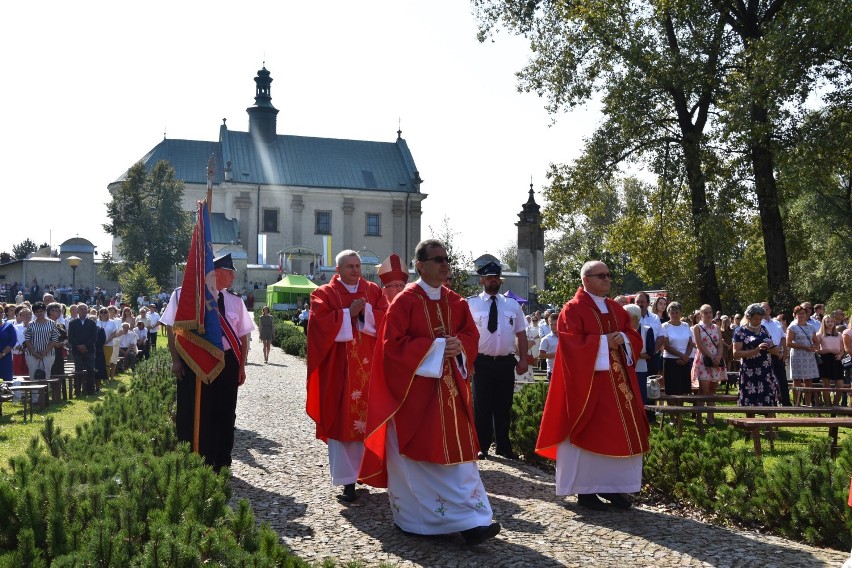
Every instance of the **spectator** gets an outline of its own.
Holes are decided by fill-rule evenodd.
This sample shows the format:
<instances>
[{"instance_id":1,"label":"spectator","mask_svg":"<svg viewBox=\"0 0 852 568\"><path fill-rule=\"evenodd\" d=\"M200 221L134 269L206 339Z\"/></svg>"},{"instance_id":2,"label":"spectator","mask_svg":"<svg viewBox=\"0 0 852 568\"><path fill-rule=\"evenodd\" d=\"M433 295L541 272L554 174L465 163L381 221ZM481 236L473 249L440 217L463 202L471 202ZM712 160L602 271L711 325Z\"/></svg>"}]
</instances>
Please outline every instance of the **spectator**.
<instances>
[{"instance_id":1,"label":"spectator","mask_svg":"<svg viewBox=\"0 0 852 568\"><path fill-rule=\"evenodd\" d=\"M827 315L822 318L820 329L816 334L816 345L822 361L819 369L823 388L843 388L843 370L840 360L843 356L842 336L836 331L836 323L833 315ZM829 394L826 390L823 394L823 406L838 405L840 400L840 393L836 391L833 402Z\"/></svg>"},{"instance_id":2,"label":"spectator","mask_svg":"<svg viewBox=\"0 0 852 568\"><path fill-rule=\"evenodd\" d=\"M722 315L720 319L721 322L719 326L721 340L723 348L723 359L725 363L727 371L732 372L738 369L735 365L735 361L732 355L733 339L733 330L731 326L731 321L730 317L726 315Z\"/></svg>"},{"instance_id":3,"label":"spectator","mask_svg":"<svg viewBox=\"0 0 852 568\"><path fill-rule=\"evenodd\" d=\"M123 359L123 370L131 369L135 369L135 365L137 352L137 337L129 323L125 322L121 324L122 326L122 331L119 337L119 354Z\"/></svg>"},{"instance_id":4,"label":"spectator","mask_svg":"<svg viewBox=\"0 0 852 568\"><path fill-rule=\"evenodd\" d=\"M625 305L625 309L631 317L631 325L636 329L643 341L643 345L642 349L639 353L635 368L640 393L642 397L643 405L648 404L647 389L647 379L649 375L648 366L649 362L654 360L655 356L655 337L654 330L649 326L642 323L642 310L639 304L637 295L637 303ZM653 414L650 414L649 419L653 418Z\"/></svg>"},{"instance_id":5,"label":"spectator","mask_svg":"<svg viewBox=\"0 0 852 568\"><path fill-rule=\"evenodd\" d=\"M771 318L772 310L769 302L762 302L761 305L765 313L762 321L762 325L769 334L771 343L779 346L779 356L772 356L773 372L778 383L779 393L779 402L784 406L792 406L789 394L789 389L784 358L784 353L786 349L786 336L784 331L779 322Z\"/></svg>"},{"instance_id":6,"label":"spectator","mask_svg":"<svg viewBox=\"0 0 852 568\"><path fill-rule=\"evenodd\" d=\"M149 307L148 314L150 325L148 328L149 338L149 348L152 352L156 352L157 338L159 331L159 322L160 316L156 309L156 305L152 302Z\"/></svg>"},{"instance_id":7,"label":"spectator","mask_svg":"<svg viewBox=\"0 0 852 568\"><path fill-rule=\"evenodd\" d=\"M55 356L54 348L59 338L59 333L54 322L46 317L46 306L42 301L34 302L32 309L35 320L28 325L24 332L24 345L29 373L29 379L33 379L37 369L43 370L46 377L50 375Z\"/></svg>"},{"instance_id":8,"label":"spectator","mask_svg":"<svg viewBox=\"0 0 852 568\"><path fill-rule=\"evenodd\" d=\"M817 348L815 344L815 338L816 330L810 322L808 314L808 308L803 304L794 308L793 312L796 322L788 327L786 344L790 351L790 365L794 388L803 386L808 387L812 386L812 381L818 379L820 375L815 355ZM794 391L794 405L798 406L802 399L801 391ZM811 393L807 392L804 398L806 407L812 405L812 398Z\"/></svg>"},{"instance_id":9,"label":"spectator","mask_svg":"<svg viewBox=\"0 0 852 568\"><path fill-rule=\"evenodd\" d=\"M733 356L741 360L739 393L738 406L776 406L778 402L777 383L772 368L771 355L780 356L780 349L778 345L773 345L769 333L761 323L766 312L760 304L751 304L746 310L745 316L748 322L736 330L733 337L734 343Z\"/></svg>"},{"instance_id":10,"label":"spectator","mask_svg":"<svg viewBox=\"0 0 852 568\"><path fill-rule=\"evenodd\" d=\"M271 344L274 338L275 333L274 320L270 313L270 309L267 305L262 308L262 314L259 319L260 327L260 339L263 345L263 350L264 362L268 364L268 359L271 348Z\"/></svg>"},{"instance_id":11,"label":"spectator","mask_svg":"<svg viewBox=\"0 0 852 568\"><path fill-rule=\"evenodd\" d=\"M137 359L142 358L147 351L148 336L144 321L137 321L134 333L136 341L137 353Z\"/></svg>"},{"instance_id":12,"label":"spectator","mask_svg":"<svg viewBox=\"0 0 852 568\"><path fill-rule=\"evenodd\" d=\"M13 373L12 352L17 342L17 336L14 327L14 320L8 320L0 324L0 380L7 381L13 380Z\"/></svg>"},{"instance_id":13,"label":"spectator","mask_svg":"<svg viewBox=\"0 0 852 568\"><path fill-rule=\"evenodd\" d=\"M121 315L121 319L122 323L129 323L131 330L135 330L136 326L136 318L132 309L128 306L122 307Z\"/></svg>"},{"instance_id":14,"label":"spectator","mask_svg":"<svg viewBox=\"0 0 852 568\"><path fill-rule=\"evenodd\" d=\"M698 382L700 394L715 394L719 383L726 378L726 368L723 360L724 352L720 330L713 322L713 311L711 305L705 304L698 310L702 320L692 327L692 339L699 352L698 356L694 357L691 373L692 379ZM708 413L707 422L712 425L715 421L713 413ZM707 406L714 406L716 402L708 402Z\"/></svg>"},{"instance_id":15,"label":"spectator","mask_svg":"<svg viewBox=\"0 0 852 568\"><path fill-rule=\"evenodd\" d=\"M550 382L553 373L556 353L558 344L558 337L556 333L556 326L558 319L558 313L551 313L549 317L550 319L549 325L551 332L541 340L539 348L539 358L546 361L547 365L547 381Z\"/></svg>"},{"instance_id":16,"label":"spectator","mask_svg":"<svg viewBox=\"0 0 852 568\"><path fill-rule=\"evenodd\" d=\"M75 395L80 396L84 387L86 396L95 393L95 344L98 337L98 331L97 324L88 318L88 306L81 302L77 307L77 318L71 321L68 326L69 346L74 358L75 370Z\"/></svg>"},{"instance_id":17,"label":"spectator","mask_svg":"<svg viewBox=\"0 0 852 568\"><path fill-rule=\"evenodd\" d=\"M115 305L110 305L108 308L109 317L115 326L115 332L113 336L112 347L112 357L107 361L108 367L108 376L111 381L116 377L118 360L120 349L119 341L120 337L123 333L122 323Z\"/></svg>"},{"instance_id":18,"label":"spectator","mask_svg":"<svg viewBox=\"0 0 852 568\"><path fill-rule=\"evenodd\" d=\"M653 303L652 313L658 317L661 323L661 324L669 321L669 317L667 309L668 299L664 296L657 296Z\"/></svg>"},{"instance_id":19,"label":"spectator","mask_svg":"<svg viewBox=\"0 0 852 568\"><path fill-rule=\"evenodd\" d=\"M24 331L30 322L32 314L31 310L25 305L20 305L15 308L15 320L16 318L15 328L17 339L13 355L13 369L14 375L19 376L29 375L29 371L24 353Z\"/></svg>"},{"instance_id":20,"label":"spectator","mask_svg":"<svg viewBox=\"0 0 852 568\"><path fill-rule=\"evenodd\" d=\"M669 320L662 324L664 343L664 381L666 394L691 394L691 371L692 361L690 360L693 347L692 333L689 325L681 320L681 306L679 302L672 302L666 306Z\"/></svg>"},{"instance_id":21,"label":"spectator","mask_svg":"<svg viewBox=\"0 0 852 568\"><path fill-rule=\"evenodd\" d=\"M150 334L151 320L149 316L147 307L143 307L139 310L139 314L136 319L137 327L139 322L143 323L145 331L149 336L145 342L145 349L140 351L139 357L147 359L150 357L151 344L150 341Z\"/></svg>"},{"instance_id":22,"label":"spectator","mask_svg":"<svg viewBox=\"0 0 852 568\"><path fill-rule=\"evenodd\" d=\"M113 341L119 329L117 325L110 317L109 310L105 307L101 307L98 311L98 318L97 325L99 329L103 330L103 336L96 344L96 365L98 373L97 377L99 381L106 381L110 379L111 375L109 369L111 363L113 352ZM102 339L103 343L98 350L98 344Z\"/></svg>"},{"instance_id":23,"label":"spectator","mask_svg":"<svg viewBox=\"0 0 852 568\"><path fill-rule=\"evenodd\" d=\"M64 375L64 365L66 353L65 344L67 337L67 329L65 323L60 323L61 313L61 304L54 302L47 306L47 317L55 324L58 334L58 339L55 345L53 365L49 372L51 376L57 375L58 376Z\"/></svg>"},{"instance_id":24,"label":"spectator","mask_svg":"<svg viewBox=\"0 0 852 568\"><path fill-rule=\"evenodd\" d=\"M531 315L526 315L525 318L527 322L526 332L528 349L526 354L527 358L528 366L527 372L523 376L523 380L527 382L534 382L534 371L539 354L539 346L542 338L539 335L538 319Z\"/></svg>"}]
</instances>

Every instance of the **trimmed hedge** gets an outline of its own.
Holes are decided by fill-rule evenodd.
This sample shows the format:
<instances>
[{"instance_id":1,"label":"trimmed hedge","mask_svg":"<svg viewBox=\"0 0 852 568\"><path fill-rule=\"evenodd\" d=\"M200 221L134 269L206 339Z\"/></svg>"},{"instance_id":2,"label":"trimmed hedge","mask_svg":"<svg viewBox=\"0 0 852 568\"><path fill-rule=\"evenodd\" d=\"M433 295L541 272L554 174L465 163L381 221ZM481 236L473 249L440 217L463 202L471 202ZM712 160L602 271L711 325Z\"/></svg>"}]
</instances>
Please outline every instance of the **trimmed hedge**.
<instances>
[{"instance_id":1,"label":"trimmed hedge","mask_svg":"<svg viewBox=\"0 0 852 568\"><path fill-rule=\"evenodd\" d=\"M207 565L268 567L277 566L308 566L279 543L279 536L266 525L258 527L248 502L242 499L234 511L227 504L231 496L227 469L218 475L184 444L178 444L174 431L175 390L167 351L163 350L138 366L129 392L108 394L103 403L94 407L94 420L77 428L74 438L54 427L52 419L48 418L39 438L34 437L26 455L9 458L11 474L0 473L0 567L145 566L185 567Z\"/></svg>"},{"instance_id":2,"label":"trimmed hedge","mask_svg":"<svg viewBox=\"0 0 852 568\"><path fill-rule=\"evenodd\" d=\"M304 358L306 355L306 345L307 339L302 327L299 326L291 321L299 314L298 310L291 310L289 311L272 311L271 314L274 318L275 334L272 344L283 349L288 354ZM255 311L255 319L258 323L261 311Z\"/></svg>"},{"instance_id":3,"label":"trimmed hedge","mask_svg":"<svg viewBox=\"0 0 852 568\"><path fill-rule=\"evenodd\" d=\"M790 458L776 460L770 468L748 448L733 448L733 443L743 434L733 428L709 430L703 437L686 430L680 438L674 428L667 427L661 431L652 427L649 453L645 455L643 466L643 494L655 501L680 503L701 509L719 521L740 523L814 545L846 550L852 549L852 509L847 504L852 468L852 437L846 436L835 460L831 459L829 438L820 439ZM547 384L532 384L515 393L510 437L515 450L532 463L542 463L534 451L547 390Z\"/></svg>"}]
</instances>

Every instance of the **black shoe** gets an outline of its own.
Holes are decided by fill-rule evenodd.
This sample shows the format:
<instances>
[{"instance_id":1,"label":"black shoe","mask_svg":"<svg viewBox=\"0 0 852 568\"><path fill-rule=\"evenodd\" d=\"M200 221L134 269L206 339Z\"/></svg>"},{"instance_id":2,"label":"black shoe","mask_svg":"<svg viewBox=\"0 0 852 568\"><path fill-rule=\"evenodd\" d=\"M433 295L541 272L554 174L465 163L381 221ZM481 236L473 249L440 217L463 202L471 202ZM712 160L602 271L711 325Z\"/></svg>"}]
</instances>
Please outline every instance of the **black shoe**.
<instances>
[{"instance_id":1,"label":"black shoe","mask_svg":"<svg viewBox=\"0 0 852 568\"><path fill-rule=\"evenodd\" d=\"M632 507L632 503L624 494L618 493L603 493L597 495L609 502L614 506L621 509L628 509Z\"/></svg>"},{"instance_id":2,"label":"black shoe","mask_svg":"<svg viewBox=\"0 0 852 568\"><path fill-rule=\"evenodd\" d=\"M517 460L519 456L510 450L507 451L497 451L496 453L500 456L510 460Z\"/></svg>"},{"instance_id":3,"label":"black shoe","mask_svg":"<svg viewBox=\"0 0 852 568\"><path fill-rule=\"evenodd\" d=\"M478 451L477 458L479 460L487 460L488 458L488 454L484 452L480 451L479 453Z\"/></svg>"},{"instance_id":4,"label":"black shoe","mask_svg":"<svg viewBox=\"0 0 852 568\"><path fill-rule=\"evenodd\" d=\"M500 532L501 526L500 524L495 522L490 525L477 527L468 530L460 531L466 544L471 546L480 544L486 540L495 536Z\"/></svg>"},{"instance_id":5,"label":"black shoe","mask_svg":"<svg viewBox=\"0 0 852 568\"><path fill-rule=\"evenodd\" d=\"M577 501L579 506L588 509L598 511L606 511L608 507L605 503L600 500L596 494L578 494Z\"/></svg>"},{"instance_id":6,"label":"black shoe","mask_svg":"<svg viewBox=\"0 0 852 568\"><path fill-rule=\"evenodd\" d=\"M353 502L357 499L357 495L355 489L355 483L344 485L342 494L337 497L340 501L349 503Z\"/></svg>"}]
</instances>

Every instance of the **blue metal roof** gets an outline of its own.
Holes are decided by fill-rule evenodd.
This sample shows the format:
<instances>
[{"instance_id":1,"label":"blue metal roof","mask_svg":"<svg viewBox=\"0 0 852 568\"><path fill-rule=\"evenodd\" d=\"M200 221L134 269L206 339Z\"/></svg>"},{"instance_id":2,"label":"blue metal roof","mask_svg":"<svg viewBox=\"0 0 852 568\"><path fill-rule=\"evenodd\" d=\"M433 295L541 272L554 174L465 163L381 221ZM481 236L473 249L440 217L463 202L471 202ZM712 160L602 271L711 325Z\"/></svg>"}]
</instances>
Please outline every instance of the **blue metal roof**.
<instances>
[{"instance_id":1,"label":"blue metal roof","mask_svg":"<svg viewBox=\"0 0 852 568\"><path fill-rule=\"evenodd\" d=\"M160 160L167 160L176 171L176 177L188 183L206 184L206 167L210 154L216 154L215 184L223 182L225 165L231 161L232 181L253 184L415 192L419 191L419 178L415 173L416 167L405 140L399 138L392 143L283 135L279 135L270 143L256 141L249 132L230 131L224 125L220 127L220 142L164 139L141 159L148 170ZM126 178L126 172L116 181L121 182Z\"/></svg>"}]
</instances>

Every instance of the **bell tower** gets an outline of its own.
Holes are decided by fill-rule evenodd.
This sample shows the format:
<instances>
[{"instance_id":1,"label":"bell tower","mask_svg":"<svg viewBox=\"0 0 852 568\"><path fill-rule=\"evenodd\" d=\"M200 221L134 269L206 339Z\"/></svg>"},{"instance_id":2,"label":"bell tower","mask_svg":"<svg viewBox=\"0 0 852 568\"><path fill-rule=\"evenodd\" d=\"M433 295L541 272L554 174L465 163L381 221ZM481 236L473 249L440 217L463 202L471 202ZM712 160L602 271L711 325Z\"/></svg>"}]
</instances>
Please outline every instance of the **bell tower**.
<instances>
[{"instance_id":1,"label":"bell tower","mask_svg":"<svg viewBox=\"0 0 852 568\"><path fill-rule=\"evenodd\" d=\"M518 228L517 247L517 264L518 272L529 276L531 296L544 288L544 231L541 224L541 207L535 202L533 184L530 184L528 201L522 205L522 211L518 214L519 220L516 224Z\"/></svg>"}]
</instances>

